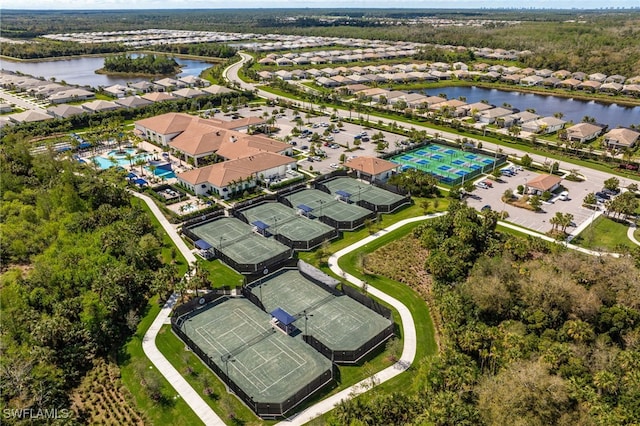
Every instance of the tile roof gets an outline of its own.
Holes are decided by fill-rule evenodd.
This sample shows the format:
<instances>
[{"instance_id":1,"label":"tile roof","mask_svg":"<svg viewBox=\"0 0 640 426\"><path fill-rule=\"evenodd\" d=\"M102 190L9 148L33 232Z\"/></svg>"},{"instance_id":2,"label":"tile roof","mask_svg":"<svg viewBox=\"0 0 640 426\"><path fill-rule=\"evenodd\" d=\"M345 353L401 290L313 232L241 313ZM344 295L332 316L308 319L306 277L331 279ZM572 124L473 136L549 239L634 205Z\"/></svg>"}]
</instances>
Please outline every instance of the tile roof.
<instances>
[{"instance_id":1,"label":"tile roof","mask_svg":"<svg viewBox=\"0 0 640 426\"><path fill-rule=\"evenodd\" d=\"M344 163L345 166L351 169L360 171L370 175L376 175L391 170L395 170L399 165L379 158L362 156L351 159Z\"/></svg>"},{"instance_id":2,"label":"tile roof","mask_svg":"<svg viewBox=\"0 0 640 426\"><path fill-rule=\"evenodd\" d=\"M549 190L562 181L561 177L546 174L542 174L537 176L526 183L526 186L542 191L546 191Z\"/></svg>"}]
</instances>

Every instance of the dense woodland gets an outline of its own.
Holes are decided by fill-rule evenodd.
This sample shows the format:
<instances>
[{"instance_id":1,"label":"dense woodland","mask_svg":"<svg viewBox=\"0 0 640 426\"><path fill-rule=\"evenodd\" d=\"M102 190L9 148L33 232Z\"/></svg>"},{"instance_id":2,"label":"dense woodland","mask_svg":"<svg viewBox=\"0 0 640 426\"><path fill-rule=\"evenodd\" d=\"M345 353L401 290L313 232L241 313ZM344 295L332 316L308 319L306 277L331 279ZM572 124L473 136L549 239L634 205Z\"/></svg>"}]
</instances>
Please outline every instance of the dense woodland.
<instances>
[{"instance_id":1,"label":"dense woodland","mask_svg":"<svg viewBox=\"0 0 640 426\"><path fill-rule=\"evenodd\" d=\"M389 40L403 40L425 43L525 50L531 50L533 54L522 59L521 65L534 67L632 76L640 74L640 10L613 11L596 11L574 10L556 11L512 10L384 10L342 9L338 11L318 9L304 10L285 10L209 10L38 12L2 11L3 36L27 39L50 33L127 30L154 28L331 36ZM400 25L392 19L406 19L427 16L461 20L480 19L511 21L517 24L497 22L482 27L468 26L435 27L428 24ZM45 56L57 56L55 43L47 42L40 48L30 44L3 45L3 54L16 57L34 57L36 51L50 51ZM61 43L58 48L73 49ZM89 49L78 45L77 49Z\"/></svg>"},{"instance_id":2,"label":"dense woodland","mask_svg":"<svg viewBox=\"0 0 640 426\"><path fill-rule=\"evenodd\" d=\"M0 384L2 408L20 409L33 408L69 407L71 391L98 358L113 358L123 343L136 327L139 319L143 314L156 277L162 277L166 270L159 258L161 242L148 215L130 204L130 196L124 189L94 176L95 172L82 169L77 162L57 159L52 155L31 156L20 136L10 135L3 138L0 154L0 179L2 183L0 215L0 260L3 268L0 284L0 301L2 308L2 320L0 324Z\"/></svg>"},{"instance_id":3,"label":"dense woodland","mask_svg":"<svg viewBox=\"0 0 640 426\"><path fill-rule=\"evenodd\" d=\"M417 228L407 241L399 241L374 253L365 262L371 273L409 270L417 265L389 265L376 272L378 261L399 263L397 251L418 244L429 253L427 258L416 256L412 262L424 262L424 267L431 275L425 291L417 275L394 277L433 297L432 310L439 328L441 347L438 356L422 360L413 369L413 387L402 393L387 393L377 390L341 404L327 423L334 425L479 425L635 425L640 416L640 255L633 258L590 257L533 239L505 235L496 232L497 214L478 216L476 211L462 204L453 203L449 215L432 220Z\"/></svg>"},{"instance_id":4,"label":"dense woodland","mask_svg":"<svg viewBox=\"0 0 640 426\"><path fill-rule=\"evenodd\" d=\"M104 72L111 73L126 73L137 74L160 75L170 75L175 73L179 70L179 66L175 59L160 55L143 55L135 57L128 54L116 55L106 57L104 61Z\"/></svg>"}]
</instances>

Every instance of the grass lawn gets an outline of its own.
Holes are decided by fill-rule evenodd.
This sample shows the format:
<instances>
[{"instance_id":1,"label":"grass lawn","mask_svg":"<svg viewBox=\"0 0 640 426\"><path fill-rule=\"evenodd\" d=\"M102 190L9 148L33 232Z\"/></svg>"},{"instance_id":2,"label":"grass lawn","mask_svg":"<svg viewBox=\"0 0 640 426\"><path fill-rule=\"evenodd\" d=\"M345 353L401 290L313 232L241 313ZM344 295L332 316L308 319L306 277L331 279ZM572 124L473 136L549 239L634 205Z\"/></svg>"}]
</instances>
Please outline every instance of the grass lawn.
<instances>
[{"instance_id":1,"label":"grass lawn","mask_svg":"<svg viewBox=\"0 0 640 426\"><path fill-rule=\"evenodd\" d=\"M630 249L635 245L627 238L627 232L629 227L627 224L619 223L611 219L604 216L599 216L593 224L588 227L575 238L571 243L590 249L608 251L613 252L618 251L620 246L624 246Z\"/></svg>"},{"instance_id":2,"label":"grass lawn","mask_svg":"<svg viewBox=\"0 0 640 426\"><path fill-rule=\"evenodd\" d=\"M207 271L207 275L213 288L218 288L226 286L232 287L241 286L243 283L243 276L228 266L223 263L218 259L208 261L200 258L197 263Z\"/></svg>"},{"instance_id":3,"label":"grass lawn","mask_svg":"<svg viewBox=\"0 0 640 426\"><path fill-rule=\"evenodd\" d=\"M132 394L138 408L146 417L150 424L161 425L179 424L188 425L203 424L191 409L177 394L171 385L155 368L143 352L142 345L142 338L161 309L156 296L149 303L147 312L139 324L136 332L123 347L118 355L118 364L120 368L121 378L124 384ZM159 384L163 397L160 403L151 399L145 387L143 386L139 372L144 370L154 377Z\"/></svg>"}]
</instances>

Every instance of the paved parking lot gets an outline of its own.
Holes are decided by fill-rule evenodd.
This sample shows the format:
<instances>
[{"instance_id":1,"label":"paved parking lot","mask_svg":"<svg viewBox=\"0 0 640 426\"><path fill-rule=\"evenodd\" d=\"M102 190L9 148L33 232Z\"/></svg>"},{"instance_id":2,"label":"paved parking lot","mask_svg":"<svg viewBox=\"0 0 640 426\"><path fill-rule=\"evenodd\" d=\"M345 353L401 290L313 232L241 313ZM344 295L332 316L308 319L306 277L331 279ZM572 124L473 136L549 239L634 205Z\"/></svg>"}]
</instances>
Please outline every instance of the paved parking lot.
<instances>
[{"instance_id":1,"label":"paved parking lot","mask_svg":"<svg viewBox=\"0 0 640 426\"><path fill-rule=\"evenodd\" d=\"M505 176L488 189L476 188L472 197L466 199L469 205L479 210L486 205L490 205L493 210L499 211L506 210L509 214L507 221L538 232L544 233L550 231L552 227L548 220L558 212L573 214L576 227L567 228L567 232L573 232L582 224L592 219L594 215L593 211L582 207L582 201L588 193L602 190L605 177L611 177L604 174L584 173L589 177L583 182L562 181L562 185L569 191L569 201L558 200L557 194L549 203L544 203L541 212L535 212L506 204L501 199L504 192L509 188L515 192L518 185L522 185L539 174L531 171L521 171L516 175L511 177ZM332 164L339 165L341 153L348 157L353 156L377 156L375 141L362 142L357 150L349 150L345 147L354 148L354 136L366 131L369 138L379 131L344 122L340 132L332 134L334 142L341 146L335 150L323 144L321 148L327 155L319 161L309 160L310 139L298 137L290 137L302 159L297 162L300 168L326 173L333 170ZM290 136L292 130L296 125L294 111L286 108L285 113L277 117L276 125L280 130L271 136L280 139ZM331 111L327 111L327 115L308 118L304 115L299 116L306 123L303 128L322 135L326 129L321 123L330 124ZM241 116L261 116L267 111L271 117L274 107L263 106L259 108L245 108L238 111ZM388 150L393 150L399 142L405 140L405 137L387 132L382 132L388 144ZM476 179L478 183L486 178Z\"/></svg>"},{"instance_id":2,"label":"paved parking lot","mask_svg":"<svg viewBox=\"0 0 640 426\"><path fill-rule=\"evenodd\" d=\"M317 171L323 174L334 170L333 164L339 166L341 154L345 154L346 158L362 156L378 156L377 143L370 138L379 131L361 126L343 122L343 127L339 132L328 134L334 140L325 142L323 140L320 148L326 156L319 155L313 156L318 158L309 160L310 155L309 148L311 144L310 138L294 137L290 134L296 125L294 114L292 110L286 110L283 116L278 116L275 126L279 128L279 131L270 136L283 140L286 136L291 136L291 141L295 144L295 148L303 158L298 162L298 166L303 169ZM308 118L304 115L299 116L305 122L303 128L324 137L325 130L332 124L338 124L330 121L331 112L324 116L316 116ZM264 107L251 109L246 108L238 111L241 116L261 116L267 111L271 117L274 107ZM384 139L388 144L387 150L393 150L400 141L405 140L403 136L383 131ZM354 144L354 137L366 131L369 141L362 142L358 148ZM330 144L337 144L338 148L330 148Z\"/></svg>"},{"instance_id":3,"label":"paved parking lot","mask_svg":"<svg viewBox=\"0 0 640 426\"><path fill-rule=\"evenodd\" d=\"M552 229L552 225L548 223L550 218L554 216L556 212L569 213L573 215L576 227L567 228L567 232L571 232L583 223L593 217L594 211L582 207L582 201L588 193L598 191L604 186L602 181L592 181L574 182L563 180L561 184L569 193L569 200L565 201L559 199L556 194L548 203L544 203L541 212L535 212L504 203L501 199L504 192L509 188L515 192L518 185L522 185L540 174L524 170L511 177L503 176L499 182L493 182L493 188L484 189L476 188L473 193L473 197L467 199L468 204L479 210L486 205L490 205L493 210L499 211L506 210L509 214L507 221L544 234Z\"/></svg>"}]
</instances>

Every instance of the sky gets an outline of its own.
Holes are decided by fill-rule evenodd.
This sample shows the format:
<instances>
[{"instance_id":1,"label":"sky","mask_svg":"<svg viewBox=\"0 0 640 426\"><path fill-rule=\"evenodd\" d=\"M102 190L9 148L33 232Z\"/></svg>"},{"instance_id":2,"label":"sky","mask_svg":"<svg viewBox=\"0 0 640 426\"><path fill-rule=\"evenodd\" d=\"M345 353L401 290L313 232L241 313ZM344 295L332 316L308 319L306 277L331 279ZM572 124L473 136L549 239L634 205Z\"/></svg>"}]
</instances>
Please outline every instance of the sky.
<instances>
[{"instance_id":1,"label":"sky","mask_svg":"<svg viewBox=\"0 0 640 426\"><path fill-rule=\"evenodd\" d=\"M113 9L196 9L200 8L213 9L238 8L326 8L329 3L332 8L444 8L452 9L461 8L497 8L530 7L538 9L570 9L574 8L587 9L614 8L640 8L640 0L538 0L534 2L524 3L511 0L360 0L343 0L339 2L339 6L332 2L328 3L324 0L244 0L240 4L226 0L33 0L26 2L22 0L1 0L0 7L6 9L56 10L67 9L94 9L98 10Z\"/></svg>"}]
</instances>

